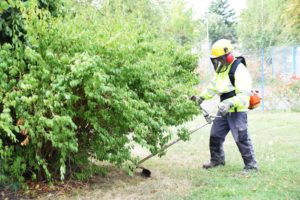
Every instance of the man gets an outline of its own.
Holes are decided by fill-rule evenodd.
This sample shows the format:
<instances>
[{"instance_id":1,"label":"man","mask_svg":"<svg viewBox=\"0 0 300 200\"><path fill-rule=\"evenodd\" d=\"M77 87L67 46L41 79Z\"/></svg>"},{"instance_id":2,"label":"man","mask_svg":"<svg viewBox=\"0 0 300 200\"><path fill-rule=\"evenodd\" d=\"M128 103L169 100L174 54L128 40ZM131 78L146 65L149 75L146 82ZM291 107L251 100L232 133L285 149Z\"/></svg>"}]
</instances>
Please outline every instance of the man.
<instances>
[{"instance_id":1,"label":"man","mask_svg":"<svg viewBox=\"0 0 300 200\"><path fill-rule=\"evenodd\" d=\"M207 88L201 93L200 97L193 96L192 99L196 101L200 104L205 100L211 99L216 95L220 95L220 102L218 106L218 116L214 121L211 129L209 147L210 149L211 159L209 163L203 165L203 168L207 169L219 166L225 165L225 157L223 149L223 145L225 138L229 131L231 131L235 141L242 156L245 165L244 170L258 170L257 165L251 140L248 134L247 125L247 111L248 109L252 82L251 77L246 67L245 59L242 57L235 58L232 54L233 46L229 40L221 39L213 44L211 54L211 58L216 74Z\"/></svg>"}]
</instances>

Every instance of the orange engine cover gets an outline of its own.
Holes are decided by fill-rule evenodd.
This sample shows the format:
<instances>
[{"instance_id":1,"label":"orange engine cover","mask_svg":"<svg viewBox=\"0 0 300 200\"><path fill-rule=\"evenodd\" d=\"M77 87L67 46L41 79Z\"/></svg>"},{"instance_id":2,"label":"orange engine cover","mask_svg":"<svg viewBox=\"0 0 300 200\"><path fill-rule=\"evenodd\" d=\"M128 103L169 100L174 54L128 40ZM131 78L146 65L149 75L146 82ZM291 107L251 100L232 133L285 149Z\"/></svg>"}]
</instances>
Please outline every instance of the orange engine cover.
<instances>
[{"instance_id":1,"label":"orange engine cover","mask_svg":"<svg viewBox=\"0 0 300 200\"><path fill-rule=\"evenodd\" d=\"M262 97L261 96L259 90L252 90L251 92L249 105L249 109L254 109L258 107L260 105Z\"/></svg>"}]
</instances>

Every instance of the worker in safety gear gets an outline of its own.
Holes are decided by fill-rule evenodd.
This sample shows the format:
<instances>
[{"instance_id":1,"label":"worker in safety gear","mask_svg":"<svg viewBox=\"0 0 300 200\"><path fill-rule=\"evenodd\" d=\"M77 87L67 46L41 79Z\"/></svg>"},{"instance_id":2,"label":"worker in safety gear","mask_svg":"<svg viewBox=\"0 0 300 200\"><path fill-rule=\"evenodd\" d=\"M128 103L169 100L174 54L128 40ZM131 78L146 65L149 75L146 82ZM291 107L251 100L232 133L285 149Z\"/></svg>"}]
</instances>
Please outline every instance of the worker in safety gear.
<instances>
[{"instance_id":1,"label":"worker in safety gear","mask_svg":"<svg viewBox=\"0 0 300 200\"><path fill-rule=\"evenodd\" d=\"M191 99L196 101L200 104L205 100L211 99L216 95L220 95L220 102L218 106L218 111L217 116L221 116L214 119L211 130L209 145L211 158L209 163L203 165L203 168L207 169L222 165L225 165L225 157L223 149L223 145L225 138L229 131L231 131L234 139L242 156L245 165L244 170L257 170L257 163L255 157L252 143L248 133L247 120L247 111L248 109L252 82L251 77L246 67L246 63L244 57L239 57L235 58L232 53L233 49L233 46L229 40L222 39L215 42L212 47L211 54L211 59L216 73L214 77L207 88L203 91L199 97L193 95Z\"/></svg>"}]
</instances>

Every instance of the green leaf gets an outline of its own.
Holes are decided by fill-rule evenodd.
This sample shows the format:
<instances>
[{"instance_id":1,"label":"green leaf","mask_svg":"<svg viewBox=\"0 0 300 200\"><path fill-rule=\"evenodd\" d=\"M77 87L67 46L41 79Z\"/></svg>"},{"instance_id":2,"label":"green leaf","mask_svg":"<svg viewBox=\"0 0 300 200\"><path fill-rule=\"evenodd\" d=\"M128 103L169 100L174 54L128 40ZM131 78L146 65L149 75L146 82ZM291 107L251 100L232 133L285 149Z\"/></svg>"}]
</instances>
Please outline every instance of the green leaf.
<instances>
[{"instance_id":1,"label":"green leaf","mask_svg":"<svg viewBox=\"0 0 300 200\"><path fill-rule=\"evenodd\" d=\"M0 4L0 11L2 9L3 10L7 10L9 8L9 4L4 0L5 1L1 1Z\"/></svg>"}]
</instances>

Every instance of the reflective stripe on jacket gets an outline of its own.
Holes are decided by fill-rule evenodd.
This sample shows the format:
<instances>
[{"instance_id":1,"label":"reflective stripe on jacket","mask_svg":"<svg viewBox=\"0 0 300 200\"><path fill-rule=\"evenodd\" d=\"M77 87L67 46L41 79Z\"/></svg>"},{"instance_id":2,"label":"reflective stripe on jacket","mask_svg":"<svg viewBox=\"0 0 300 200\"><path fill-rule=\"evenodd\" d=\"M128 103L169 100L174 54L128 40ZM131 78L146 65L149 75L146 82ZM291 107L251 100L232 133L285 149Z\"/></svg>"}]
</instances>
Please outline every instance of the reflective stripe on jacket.
<instances>
[{"instance_id":1,"label":"reflective stripe on jacket","mask_svg":"<svg viewBox=\"0 0 300 200\"><path fill-rule=\"evenodd\" d=\"M233 103L234 107L229 110L229 112L236 112L234 111L240 112L247 111L248 109L249 103L252 84L252 80L250 75L247 69L244 64L240 63L238 66L234 75L235 81L235 88L231 83L229 77L229 73L231 66L232 65L229 65L226 71L220 73L216 73L214 77L211 81L208 87L201 93L200 97L207 100L213 98L216 94L220 96L224 93L227 93L235 90L236 94L237 95L228 99L224 100L224 102L228 102L229 101Z\"/></svg>"}]
</instances>

